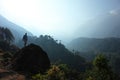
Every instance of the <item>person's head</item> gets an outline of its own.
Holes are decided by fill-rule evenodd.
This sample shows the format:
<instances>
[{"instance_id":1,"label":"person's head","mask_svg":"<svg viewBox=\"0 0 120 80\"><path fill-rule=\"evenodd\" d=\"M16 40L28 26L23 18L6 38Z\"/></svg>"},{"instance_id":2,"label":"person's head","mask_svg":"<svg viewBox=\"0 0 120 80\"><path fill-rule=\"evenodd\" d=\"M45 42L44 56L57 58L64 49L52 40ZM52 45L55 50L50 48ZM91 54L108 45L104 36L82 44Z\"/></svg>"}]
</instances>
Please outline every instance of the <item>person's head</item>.
<instances>
[{"instance_id":1,"label":"person's head","mask_svg":"<svg viewBox=\"0 0 120 80\"><path fill-rule=\"evenodd\" d=\"M27 35L27 33L24 34Z\"/></svg>"}]
</instances>

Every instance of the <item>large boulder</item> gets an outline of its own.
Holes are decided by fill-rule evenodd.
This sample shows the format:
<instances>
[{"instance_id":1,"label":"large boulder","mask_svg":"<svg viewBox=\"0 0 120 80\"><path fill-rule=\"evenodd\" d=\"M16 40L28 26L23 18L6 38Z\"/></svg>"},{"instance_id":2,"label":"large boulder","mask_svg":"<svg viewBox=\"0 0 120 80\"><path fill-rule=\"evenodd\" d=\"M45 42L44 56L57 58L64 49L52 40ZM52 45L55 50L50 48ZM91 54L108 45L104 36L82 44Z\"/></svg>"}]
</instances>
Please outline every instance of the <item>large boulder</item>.
<instances>
[{"instance_id":1,"label":"large boulder","mask_svg":"<svg viewBox=\"0 0 120 80\"><path fill-rule=\"evenodd\" d=\"M46 52L42 50L42 48L34 44L31 44L27 46L18 51L14 56L12 60L12 63L11 68L16 71L18 72L25 73L26 74L27 72L27 74L31 73L29 74L44 73L50 66L50 61Z\"/></svg>"}]
</instances>

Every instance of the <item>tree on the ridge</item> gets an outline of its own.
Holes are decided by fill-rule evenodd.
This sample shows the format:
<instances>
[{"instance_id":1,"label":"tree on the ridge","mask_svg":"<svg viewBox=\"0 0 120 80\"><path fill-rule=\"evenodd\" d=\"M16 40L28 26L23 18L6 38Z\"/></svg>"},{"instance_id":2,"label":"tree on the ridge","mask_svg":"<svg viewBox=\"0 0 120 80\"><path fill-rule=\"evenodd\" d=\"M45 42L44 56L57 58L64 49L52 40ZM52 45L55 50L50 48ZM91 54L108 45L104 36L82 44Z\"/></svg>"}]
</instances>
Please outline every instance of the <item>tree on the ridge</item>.
<instances>
[{"instance_id":1,"label":"tree on the ridge","mask_svg":"<svg viewBox=\"0 0 120 80\"><path fill-rule=\"evenodd\" d=\"M14 37L12 33L8 28L0 27L0 40L7 41L10 45L10 42L14 41L15 38Z\"/></svg>"},{"instance_id":2,"label":"tree on the ridge","mask_svg":"<svg viewBox=\"0 0 120 80\"><path fill-rule=\"evenodd\" d=\"M7 28L5 28L4 32L5 30L5 36L7 41L10 43L10 41L14 41L15 38L14 37L11 31Z\"/></svg>"},{"instance_id":3,"label":"tree on the ridge","mask_svg":"<svg viewBox=\"0 0 120 80\"><path fill-rule=\"evenodd\" d=\"M3 40L4 38L4 28L2 27L0 27L0 40Z\"/></svg>"}]
</instances>

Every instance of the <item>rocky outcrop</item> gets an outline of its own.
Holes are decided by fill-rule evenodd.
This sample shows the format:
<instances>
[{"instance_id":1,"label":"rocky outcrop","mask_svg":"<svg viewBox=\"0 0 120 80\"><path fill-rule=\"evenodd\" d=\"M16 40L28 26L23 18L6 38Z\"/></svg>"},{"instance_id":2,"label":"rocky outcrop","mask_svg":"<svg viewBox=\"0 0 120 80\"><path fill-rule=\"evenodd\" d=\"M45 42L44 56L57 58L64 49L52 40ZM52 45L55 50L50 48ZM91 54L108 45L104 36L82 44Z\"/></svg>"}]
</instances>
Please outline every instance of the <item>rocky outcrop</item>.
<instances>
[{"instance_id":1,"label":"rocky outcrop","mask_svg":"<svg viewBox=\"0 0 120 80\"><path fill-rule=\"evenodd\" d=\"M34 44L31 44L27 46L18 51L14 56L12 60L11 67L12 69L18 72L24 73L27 74L32 73L30 74L35 74L41 72L39 73L44 73L50 66L50 62L46 52L42 50L42 48Z\"/></svg>"}]
</instances>

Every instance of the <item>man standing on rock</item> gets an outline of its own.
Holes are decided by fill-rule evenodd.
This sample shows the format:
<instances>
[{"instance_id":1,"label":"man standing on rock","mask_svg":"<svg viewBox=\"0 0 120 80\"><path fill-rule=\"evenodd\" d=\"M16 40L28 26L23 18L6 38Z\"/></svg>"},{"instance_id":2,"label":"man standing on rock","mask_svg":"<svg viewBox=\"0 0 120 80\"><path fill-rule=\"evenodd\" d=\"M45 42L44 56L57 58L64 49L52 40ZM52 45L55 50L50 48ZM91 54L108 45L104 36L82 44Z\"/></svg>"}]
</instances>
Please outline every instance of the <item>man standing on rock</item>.
<instances>
[{"instance_id":1,"label":"man standing on rock","mask_svg":"<svg viewBox=\"0 0 120 80\"><path fill-rule=\"evenodd\" d=\"M27 36L27 33L25 33L22 40L24 41L24 48L27 44L28 38Z\"/></svg>"}]
</instances>

